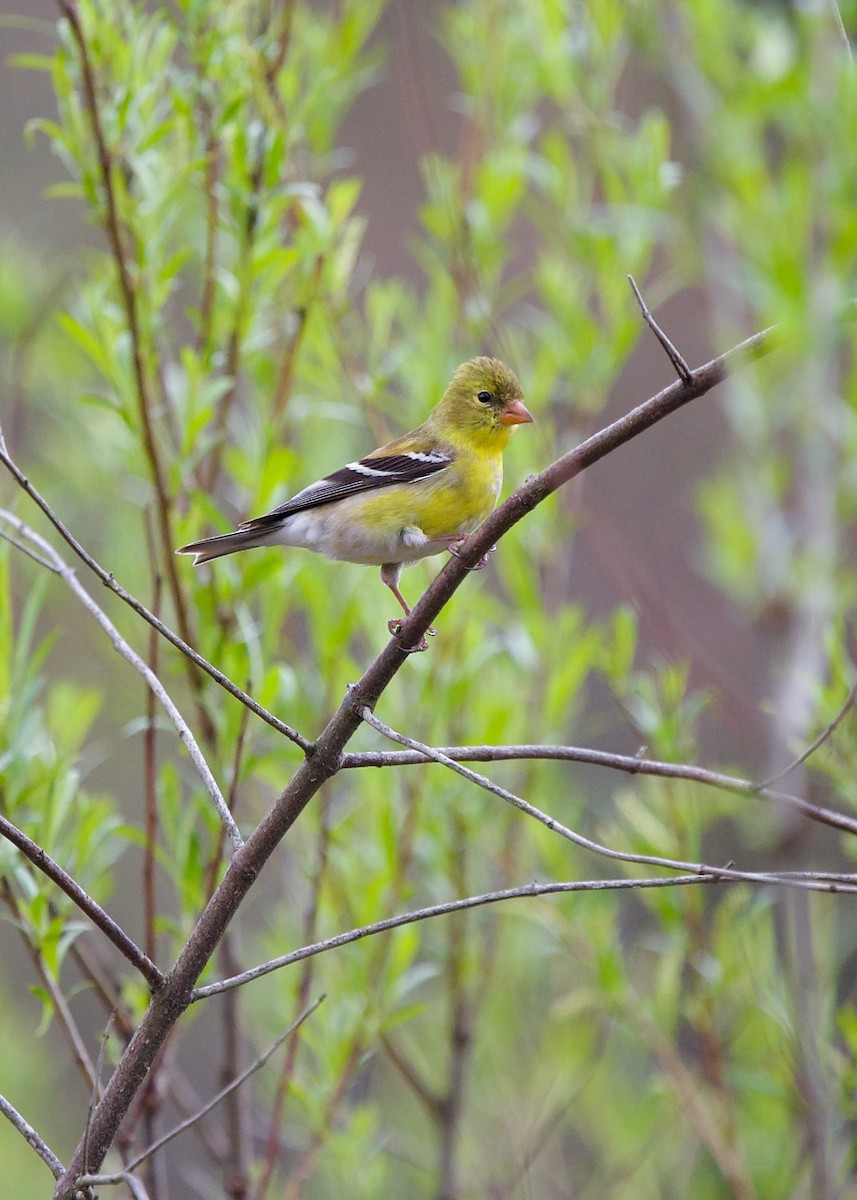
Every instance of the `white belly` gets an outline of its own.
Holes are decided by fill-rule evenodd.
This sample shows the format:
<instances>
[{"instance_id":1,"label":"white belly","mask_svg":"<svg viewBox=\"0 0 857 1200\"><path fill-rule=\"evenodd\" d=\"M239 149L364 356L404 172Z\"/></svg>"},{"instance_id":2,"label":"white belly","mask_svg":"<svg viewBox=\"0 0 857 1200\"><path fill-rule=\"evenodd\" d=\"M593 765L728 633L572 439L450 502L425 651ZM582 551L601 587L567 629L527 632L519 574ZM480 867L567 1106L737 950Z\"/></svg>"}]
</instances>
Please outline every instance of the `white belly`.
<instances>
[{"instance_id":1,"label":"white belly","mask_svg":"<svg viewBox=\"0 0 857 1200\"><path fill-rule=\"evenodd\" d=\"M342 501L334 505L321 507L289 516L280 528L270 533L266 539L267 544L274 545L279 544L300 547L319 553L331 559L378 566L388 563L411 562L443 552L446 548L446 542L429 540L422 531L412 526L392 531L372 529L347 521L349 501Z\"/></svg>"}]
</instances>

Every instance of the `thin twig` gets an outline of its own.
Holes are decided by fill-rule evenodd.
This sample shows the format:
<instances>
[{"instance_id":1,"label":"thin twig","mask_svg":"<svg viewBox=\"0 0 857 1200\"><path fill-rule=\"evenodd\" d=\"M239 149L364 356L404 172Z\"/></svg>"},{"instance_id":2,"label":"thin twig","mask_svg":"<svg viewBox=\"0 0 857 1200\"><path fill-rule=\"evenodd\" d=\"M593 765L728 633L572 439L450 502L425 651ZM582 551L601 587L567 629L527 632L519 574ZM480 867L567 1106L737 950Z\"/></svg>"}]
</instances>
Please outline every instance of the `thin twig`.
<instances>
[{"instance_id":1,"label":"thin twig","mask_svg":"<svg viewBox=\"0 0 857 1200\"><path fill-rule=\"evenodd\" d=\"M115 1013L110 1014L101 1039L98 1054L87 1113L87 1118L84 1136L84 1164L87 1164L89 1133L93 1111L100 1097L100 1085L107 1042Z\"/></svg>"},{"instance_id":2,"label":"thin twig","mask_svg":"<svg viewBox=\"0 0 857 1200\"><path fill-rule=\"evenodd\" d=\"M325 998L323 994L319 999L301 1013L275 1041L272 1045L238 1076L218 1092L197 1112L183 1121L127 1163L126 1170L132 1171L174 1139L193 1126L265 1064L288 1037L294 1033L317 1009ZM100 1182L95 1177L82 1182Z\"/></svg>"},{"instance_id":3,"label":"thin twig","mask_svg":"<svg viewBox=\"0 0 857 1200\"><path fill-rule=\"evenodd\" d=\"M64 1169L63 1164L37 1132L4 1096L0 1094L0 1111L42 1159L51 1171L56 1179L60 1178Z\"/></svg>"},{"instance_id":4,"label":"thin twig","mask_svg":"<svg viewBox=\"0 0 857 1200\"><path fill-rule=\"evenodd\" d=\"M159 679L144 660L132 649L106 615L80 583L75 572L49 543L13 514L0 508L0 519L10 523L24 538L38 546L41 552L54 563L56 571L82 604L96 620L116 650L144 679L149 689L155 695L176 729L179 739L185 747L217 811L221 821L235 849L243 846L243 839L206 761L189 727Z\"/></svg>"},{"instance_id":5,"label":"thin twig","mask_svg":"<svg viewBox=\"0 0 857 1200\"><path fill-rule=\"evenodd\" d=\"M770 785L777 782L805 763L833 734L857 701L857 682L848 694L844 703L835 717L804 751L783 769L769 776L757 786L761 792L769 789Z\"/></svg>"},{"instance_id":6,"label":"thin twig","mask_svg":"<svg viewBox=\"0 0 857 1200\"><path fill-rule=\"evenodd\" d=\"M86 1087L91 1089L95 1079L95 1069L79 1026L73 1015L68 1002L60 986L56 973L48 965L38 940L31 936L30 926L24 917L11 883L12 875L0 875L0 894L11 914L22 941L42 984L59 1027L67 1041L75 1064L79 1071Z\"/></svg>"},{"instance_id":7,"label":"thin twig","mask_svg":"<svg viewBox=\"0 0 857 1200\"><path fill-rule=\"evenodd\" d=\"M0 812L0 835L18 848L39 871L54 882L112 943L143 976L152 989L158 989L164 982L164 977L157 967L110 916L44 850Z\"/></svg>"},{"instance_id":8,"label":"thin twig","mask_svg":"<svg viewBox=\"0 0 857 1200\"><path fill-rule=\"evenodd\" d=\"M206 1121L194 1126L193 1133L212 1164L221 1167L225 1163L227 1154L226 1135L221 1123L212 1129ZM185 1075L173 1072L168 1081L171 1098L179 1114L186 1118L202 1104L201 1098Z\"/></svg>"},{"instance_id":9,"label":"thin twig","mask_svg":"<svg viewBox=\"0 0 857 1200\"><path fill-rule=\"evenodd\" d=\"M447 923L445 930L447 944L444 967L447 986L448 1023L446 1031L447 1049L446 1082L437 1116L439 1130L438 1145L439 1200L453 1200L460 1195L459 1164L465 1087L472 1054L474 1032L476 996L472 984L468 986L466 964L473 966L479 990L487 987L481 962L477 969L467 951L467 923L465 913L459 921ZM459 823L457 833L451 838L452 883L461 893L469 891L466 873L467 841L459 814L451 814Z\"/></svg>"},{"instance_id":10,"label":"thin twig","mask_svg":"<svg viewBox=\"0 0 857 1200\"><path fill-rule=\"evenodd\" d=\"M145 781L144 846L142 876L143 904L144 948L149 957L154 960L157 955L157 939L156 924L157 912L155 866L159 820L157 778L157 744L155 714L156 695L150 687L146 690L146 724L144 738L144 777ZM161 577L155 566L156 562L149 523L147 519L147 530L152 564L155 569L153 603L153 610L156 615L160 615ZM159 641L155 630L150 627L148 652L149 658L148 666L154 676L159 677L158 649Z\"/></svg>"},{"instance_id":11,"label":"thin twig","mask_svg":"<svg viewBox=\"0 0 857 1200\"><path fill-rule=\"evenodd\" d=\"M724 867L667 877L635 878L608 878L523 885L441 903L394 916L332 936L324 940L262 963L235 976L195 989L192 994L192 1002L203 1000L248 983L303 960L406 925L508 900L571 893L628 890L724 883L751 882L833 893L857 894L857 876L791 873L785 872L763 875L737 872Z\"/></svg>"},{"instance_id":12,"label":"thin twig","mask_svg":"<svg viewBox=\"0 0 857 1200\"><path fill-rule=\"evenodd\" d=\"M283 1133L282 1129L287 1096L291 1093L300 1042L296 1039L288 1044L281 1069L275 1087L273 1102L270 1108L261 1167L250 1200L265 1200L282 1150ZM329 796L322 796L318 837L316 841L316 860L309 882L309 899L304 912L301 933L304 945L316 936L323 883L328 868L330 847ZM307 958L298 983L295 998L295 1007L298 1012L306 1007L314 982L314 962Z\"/></svg>"},{"instance_id":13,"label":"thin twig","mask_svg":"<svg viewBox=\"0 0 857 1200\"><path fill-rule=\"evenodd\" d=\"M360 711L363 720L389 739L421 752L470 782L497 796L567 840L585 850L613 860L685 872L692 871L717 877L764 883L782 881L782 873L767 873L747 872L659 856L616 850L577 833L515 794L439 752L399 733L379 720L367 706ZM848 888L854 887L854 877L848 877ZM819 876L812 872L811 882L818 883ZM803 876L804 883L810 882L809 877Z\"/></svg>"},{"instance_id":14,"label":"thin twig","mask_svg":"<svg viewBox=\"0 0 857 1200\"><path fill-rule=\"evenodd\" d=\"M687 384L691 382L692 373L686 361L675 346L656 322L652 314L648 308L638 287L633 277L629 273L627 277L641 310L645 322L656 337L669 358L681 382Z\"/></svg>"},{"instance_id":15,"label":"thin twig","mask_svg":"<svg viewBox=\"0 0 857 1200\"><path fill-rule=\"evenodd\" d=\"M685 1063L674 1039L663 1035L656 1023L646 1012L646 1004L639 998L636 1003L629 1003L630 1018L650 1047L659 1062L664 1078L670 1082L680 1103L680 1110L712 1157L727 1184L727 1194L735 1200L756 1200L756 1193L750 1181L737 1139L729 1137L720 1126L710 1095L703 1089L694 1073Z\"/></svg>"},{"instance_id":16,"label":"thin twig","mask_svg":"<svg viewBox=\"0 0 857 1200\"><path fill-rule=\"evenodd\" d=\"M409 1060L405 1057L386 1032L381 1032L380 1037L380 1043L391 1062L412 1092L427 1111L435 1120L439 1119L443 1103L443 1097L431 1089Z\"/></svg>"},{"instance_id":17,"label":"thin twig","mask_svg":"<svg viewBox=\"0 0 857 1200\"><path fill-rule=\"evenodd\" d=\"M126 1169L112 1174L96 1175L82 1175L78 1181L80 1185L85 1187L115 1185L124 1183L129 1189L134 1200L150 1200L149 1194L142 1181Z\"/></svg>"},{"instance_id":18,"label":"thin twig","mask_svg":"<svg viewBox=\"0 0 857 1200\"><path fill-rule=\"evenodd\" d=\"M227 691L273 728L300 747L305 754L312 752L314 744L264 708L203 657L152 613L138 600L118 583L111 572L106 571L85 549L64 524L48 503L30 482L10 456L2 441L2 431L0 431L0 461L40 509L77 556L100 580L135 612L174 646Z\"/></svg>"},{"instance_id":19,"label":"thin twig","mask_svg":"<svg viewBox=\"0 0 857 1200\"><path fill-rule=\"evenodd\" d=\"M437 752L447 758L460 762L499 762L523 760L569 761L602 767L634 775L679 779L739 795L758 796L795 809L811 820L857 835L857 819L811 803L796 795L771 789L766 781L761 784L689 764L678 764L574 746L526 744L500 746L486 745L439 747ZM399 751L372 751L343 754L341 769L414 765L440 761L414 749Z\"/></svg>"},{"instance_id":20,"label":"thin twig","mask_svg":"<svg viewBox=\"0 0 857 1200\"><path fill-rule=\"evenodd\" d=\"M76 939L69 949L69 954L85 981L99 1001L104 1011L112 1017L116 1030L124 1045L130 1041L134 1028L132 1012L127 1002L122 997L121 984L111 977L106 966L91 953L82 939ZM53 917L58 916L59 911L56 905L51 903L50 910Z\"/></svg>"},{"instance_id":21,"label":"thin twig","mask_svg":"<svg viewBox=\"0 0 857 1200\"><path fill-rule=\"evenodd\" d=\"M228 1150L223 1166L224 1194L233 1200L246 1200L249 1195L248 1170L248 1097L241 1090L233 1090L225 1097L223 1118L228 1144ZM240 1072L242 1055L241 993L233 992L225 996L221 1008L222 1030L222 1049L220 1071L220 1082L225 1085L231 1079L237 1078ZM228 973L240 968L235 946L236 930L234 924L226 932L220 944L218 959L221 968Z\"/></svg>"},{"instance_id":22,"label":"thin twig","mask_svg":"<svg viewBox=\"0 0 857 1200\"><path fill-rule=\"evenodd\" d=\"M19 551L44 568L54 573L58 573L57 568L46 559L36 553L24 543L19 541L15 538L5 529L0 529L0 537L15 549Z\"/></svg>"},{"instance_id":23,"label":"thin twig","mask_svg":"<svg viewBox=\"0 0 857 1200\"><path fill-rule=\"evenodd\" d=\"M305 1190L304 1186L329 1141L331 1132L336 1126L339 1113L353 1086L356 1075L365 1059L370 1044L369 1031L373 1024L373 1014L377 1009L377 999L371 986L362 995L361 1008L345 1047L341 1047L341 1055L336 1079L321 1110L317 1115L313 1131L296 1160L290 1163L288 1181L278 1200L301 1200ZM391 939L379 939L369 952L365 963L366 975L369 980L378 980L387 977L387 966L395 949ZM393 912L398 907L406 885L403 862L398 862L388 893L388 903ZM323 836L328 834L326 820L322 830Z\"/></svg>"},{"instance_id":24,"label":"thin twig","mask_svg":"<svg viewBox=\"0 0 857 1200\"><path fill-rule=\"evenodd\" d=\"M290 1163L288 1179L277 1200L303 1200L306 1194L305 1186L323 1150L329 1146L337 1115L349 1094L357 1071L365 1060L371 1023L367 1018L370 1002L367 997L363 1009L363 1019L358 1022L356 1030L349 1037L345 1054L338 1058L336 1075L321 1112L314 1123L314 1128L295 1163Z\"/></svg>"},{"instance_id":25,"label":"thin twig","mask_svg":"<svg viewBox=\"0 0 857 1200\"><path fill-rule=\"evenodd\" d=\"M240 715L239 731L235 744L227 803L230 812L235 814L238 797L238 787L250 711L245 706ZM222 861L225 837L225 831L221 825L204 877L204 894L207 900L216 889L218 871Z\"/></svg>"}]
</instances>

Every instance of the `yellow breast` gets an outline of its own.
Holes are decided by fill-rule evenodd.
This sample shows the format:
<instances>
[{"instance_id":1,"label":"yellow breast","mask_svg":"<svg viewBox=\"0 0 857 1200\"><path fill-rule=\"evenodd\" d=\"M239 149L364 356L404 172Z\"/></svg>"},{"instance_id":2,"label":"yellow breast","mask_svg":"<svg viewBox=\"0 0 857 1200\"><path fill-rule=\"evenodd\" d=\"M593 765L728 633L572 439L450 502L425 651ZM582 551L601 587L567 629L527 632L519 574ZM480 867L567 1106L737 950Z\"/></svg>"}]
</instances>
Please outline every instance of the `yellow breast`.
<instances>
[{"instance_id":1,"label":"yellow breast","mask_svg":"<svg viewBox=\"0 0 857 1200\"><path fill-rule=\"evenodd\" d=\"M428 538L437 538L460 532L469 533L493 510L502 487L502 457L498 455L467 456L462 453L448 469L416 484L385 488L361 498L359 502L360 519L380 533L394 533L406 526L414 526L422 530Z\"/></svg>"}]
</instances>

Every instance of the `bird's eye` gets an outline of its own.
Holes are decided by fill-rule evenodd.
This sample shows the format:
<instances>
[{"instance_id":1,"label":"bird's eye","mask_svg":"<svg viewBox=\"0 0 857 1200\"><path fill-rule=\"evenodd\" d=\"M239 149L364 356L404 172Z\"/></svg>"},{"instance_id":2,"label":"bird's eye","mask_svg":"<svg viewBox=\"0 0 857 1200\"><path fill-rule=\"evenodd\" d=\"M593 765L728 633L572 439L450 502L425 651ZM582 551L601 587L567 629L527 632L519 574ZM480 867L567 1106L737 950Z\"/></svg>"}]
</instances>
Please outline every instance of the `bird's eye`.
<instances>
[{"instance_id":1,"label":"bird's eye","mask_svg":"<svg viewBox=\"0 0 857 1200\"><path fill-rule=\"evenodd\" d=\"M478 393L477 398L481 403L486 404L490 403L493 399L492 393L483 390Z\"/></svg>"}]
</instances>

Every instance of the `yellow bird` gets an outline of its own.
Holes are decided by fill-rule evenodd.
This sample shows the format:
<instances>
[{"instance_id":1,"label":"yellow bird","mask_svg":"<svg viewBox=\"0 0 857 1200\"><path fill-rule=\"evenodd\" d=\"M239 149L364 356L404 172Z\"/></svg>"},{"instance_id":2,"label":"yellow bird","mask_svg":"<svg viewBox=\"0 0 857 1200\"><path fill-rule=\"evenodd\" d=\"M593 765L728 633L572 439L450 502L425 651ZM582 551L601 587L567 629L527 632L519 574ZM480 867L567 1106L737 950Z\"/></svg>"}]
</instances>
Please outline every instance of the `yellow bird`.
<instances>
[{"instance_id":1,"label":"yellow bird","mask_svg":"<svg viewBox=\"0 0 857 1200\"><path fill-rule=\"evenodd\" d=\"M243 522L236 531L190 543L176 551L180 554L194 554L197 565L224 555L261 546L283 545L306 548L336 560L381 566L381 580L390 588L407 616L411 611L398 586L403 565L447 550L456 554L466 538L495 507L502 485L503 453L517 425L534 420L522 401L520 386L513 372L499 360L479 356L459 366L438 405L418 428L306 487L271 513ZM400 619L388 622L390 632L397 633ZM414 649L426 649L425 639Z\"/></svg>"}]
</instances>

